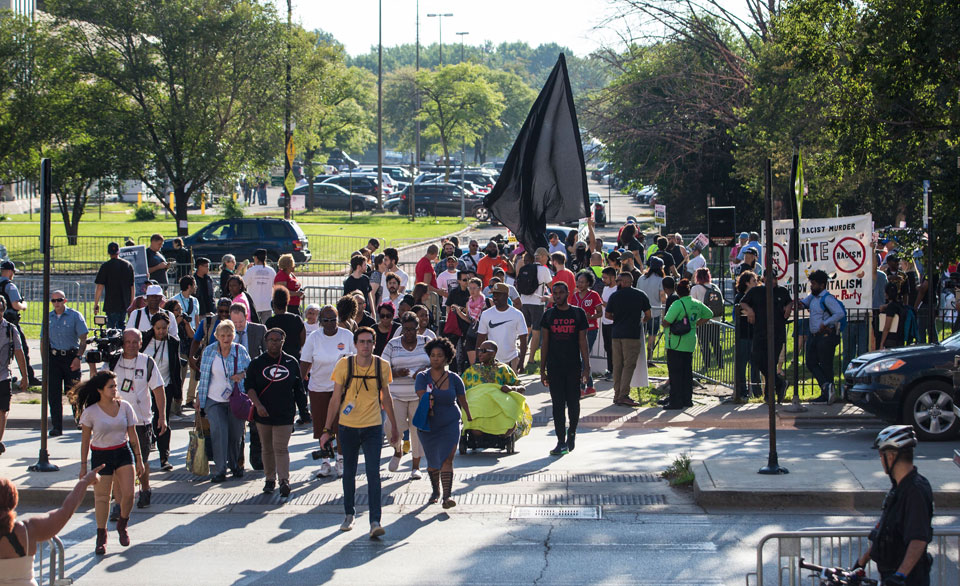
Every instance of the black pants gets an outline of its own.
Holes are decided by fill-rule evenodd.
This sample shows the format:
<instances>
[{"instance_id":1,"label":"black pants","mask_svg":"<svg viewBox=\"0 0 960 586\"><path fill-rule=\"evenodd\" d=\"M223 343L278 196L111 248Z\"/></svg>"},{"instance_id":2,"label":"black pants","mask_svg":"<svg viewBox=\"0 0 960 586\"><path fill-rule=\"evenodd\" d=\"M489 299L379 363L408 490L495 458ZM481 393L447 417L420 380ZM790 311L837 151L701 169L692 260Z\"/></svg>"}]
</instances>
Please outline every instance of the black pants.
<instances>
[{"instance_id":1,"label":"black pants","mask_svg":"<svg viewBox=\"0 0 960 586\"><path fill-rule=\"evenodd\" d=\"M834 362L837 346L841 338L835 333L831 332L826 334L815 334L808 336L806 344L806 364L822 389L826 383L835 383Z\"/></svg>"},{"instance_id":2,"label":"black pants","mask_svg":"<svg viewBox=\"0 0 960 586\"><path fill-rule=\"evenodd\" d=\"M567 432L567 415L569 412L569 429L571 433L576 433L580 414L580 383L581 373L580 369L560 368L549 366L547 375L552 404L552 409L555 431L559 442L566 442Z\"/></svg>"},{"instance_id":3,"label":"black pants","mask_svg":"<svg viewBox=\"0 0 960 586\"><path fill-rule=\"evenodd\" d=\"M249 463L254 470L263 470L262 450L259 432L256 424L252 422L249 424L250 436L250 450Z\"/></svg>"},{"instance_id":4,"label":"black pants","mask_svg":"<svg viewBox=\"0 0 960 586\"><path fill-rule=\"evenodd\" d=\"M670 400L667 406L673 408L692 407L693 379L692 361L694 353L667 349L667 362L670 385Z\"/></svg>"},{"instance_id":5,"label":"black pants","mask_svg":"<svg viewBox=\"0 0 960 586\"><path fill-rule=\"evenodd\" d=\"M781 352L783 348L783 343L775 344L774 349L775 356L774 369L773 373L768 372L768 365L767 344L765 340L755 339L751 355L751 361L764 376L769 381L772 373L775 388L777 401L783 401L787 384L785 378L777 372L776 367ZM766 384L764 387L764 397L767 398L766 389Z\"/></svg>"},{"instance_id":6,"label":"black pants","mask_svg":"<svg viewBox=\"0 0 960 586\"><path fill-rule=\"evenodd\" d=\"M170 440L171 436L170 421L171 408L174 403L179 401L175 385L171 384L166 386L164 390L165 398L165 420L167 424L167 429L162 435L159 431L159 411L157 406L155 400L151 400L153 419L152 425L160 460L163 463L168 461L170 452Z\"/></svg>"},{"instance_id":7,"label":"black pants","mask_svg":"<svg viewBox=\"0 0 960 586\"><path fill-rule=\"evenodd\" d=\"M612 324L601 324L601 333L605 355L606 355L607 371L612 373L613 371L612 331Z\"/></svg>"},{"instance_id":8,"label":"black pants","mask_svg":"<svg viewBox=\"0 0 960 586\"><path fill-rule=\"evenodd\" d=\"M71 364L77 356L76 352L65 355L48 355L49 365L47 387L49 411L52 429L62 431L63 427L62 421L63 397L66 391L79 381L81 370L71 370Z\"/></svg>"}]
</instances>

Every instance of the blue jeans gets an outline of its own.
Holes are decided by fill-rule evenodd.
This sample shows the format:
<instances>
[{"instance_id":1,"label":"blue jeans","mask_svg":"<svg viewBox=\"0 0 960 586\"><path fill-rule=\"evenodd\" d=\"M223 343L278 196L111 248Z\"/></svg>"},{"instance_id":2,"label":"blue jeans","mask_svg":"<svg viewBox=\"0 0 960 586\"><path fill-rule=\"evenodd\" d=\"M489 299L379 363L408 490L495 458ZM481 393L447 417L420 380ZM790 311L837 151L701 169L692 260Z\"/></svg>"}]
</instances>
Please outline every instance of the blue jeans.
<instances>
[{"instance_id":1,"label":"blue jeans","mask_svg":"<svg viewBox=\"0 0 960 586\"><path fill-rule=\"evenodd\" d=\"M221 474L226 474L228 470L237 470L244 429L244 422L231 414L228 402L220 403L216 402L208 397L204 408L206 416L209 421L215 468L214 475Z\"/></svg>"},{"instance_id":2,"label":"blue jeans","mask_svg":"<svg viewBox=\"0 0 960 586\"><path fill-rule=\"evenodd\" d=\"M588 352L588 356L592 353L592 349L600 331L599 327L598 329L590 330L587 331ZM594 383L591 372L586 385L581 384L581 389L591 387L593 387Z\"/></svg>"},{"instance_id":3,"label":"blue jeans","mask_svg":"<svg viewBox=\"0 0 960 586\"><path fill-rule=\"evenodd\" d=\"M107 320L106 328L114 328L123 330L125 328L126 320L126 313L122 311L120 312L111 312L106 314Z\"/></svg>"},{"instance_id":4,"label":"blue jeans","mask_svg":"<svg viewBox=\"0 0 960 586\"><path fill-rule=\"evenodd\" d=\"M355 515L356 476L360 449L364 453L368 495L370 523L381 522L381 498L380 459L383 440L383 425L360 428L356 428L340 425L337 439L342 452L344 471L342 480L344 493L344 509L346 515Z\"/></svg>"}]
</instances>

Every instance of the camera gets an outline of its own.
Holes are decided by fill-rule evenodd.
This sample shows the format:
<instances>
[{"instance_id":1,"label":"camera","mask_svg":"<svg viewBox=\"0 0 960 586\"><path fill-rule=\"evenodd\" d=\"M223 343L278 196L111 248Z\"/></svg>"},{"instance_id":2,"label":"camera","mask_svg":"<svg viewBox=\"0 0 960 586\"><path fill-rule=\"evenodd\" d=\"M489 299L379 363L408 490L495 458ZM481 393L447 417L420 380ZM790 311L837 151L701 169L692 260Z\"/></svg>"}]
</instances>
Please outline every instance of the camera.
<instances>
[{"instance_id":1,"label":"camera","mask_svg":"<svg viewBox=\"0 0 960 586\"><path fill-rule=\"evenodd\" d=\"M86 363L101 363L109 361L111 357L119 355L122 349L122 329L106 328L107 318L105 315L98 315L94 317L94 323L96 327L95 336L91 339L95 349L88 350L85 354L84 358Z\"/></svg>"}]
</instances>

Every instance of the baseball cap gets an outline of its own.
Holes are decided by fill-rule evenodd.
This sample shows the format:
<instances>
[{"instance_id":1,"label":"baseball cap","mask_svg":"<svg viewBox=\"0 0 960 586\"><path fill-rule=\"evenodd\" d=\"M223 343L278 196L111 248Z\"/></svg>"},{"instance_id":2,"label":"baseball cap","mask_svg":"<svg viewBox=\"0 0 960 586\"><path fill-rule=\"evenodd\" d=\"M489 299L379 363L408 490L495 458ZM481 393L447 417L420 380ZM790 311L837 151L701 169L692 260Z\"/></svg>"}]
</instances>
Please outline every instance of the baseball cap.
<instances>
[{"instance_id":1,"label":"baseball cap","mask_svg":"<svg viewBox=\"0 0 960 586\"><path fill-rule=\"evenodd\" d=\"M146 296L156 295L163 296L163 290L161 286L157 285L151 285L146 288Z\"/></svg>"},{"instance_id":2,"label":"baseball cap","mask_svg":"<svg viewBox=\"0 0 960 586\"><path fill-rule=\"evenodd\" d=\"M742 252L745 254L753 254L753 255L757 256L757 253L756 249L751 247L752 248L747 248Z\"/></svg>"},{"instance_id":3,"label":"baseball cap","mask_svg":"<svg viewBox=\"0 0 960 586\"><path fill-rule=\"evenodd\" d=\"M116 242L110 242L107 247L107 250L108 254L115 254L119 252L119 244Z\"/></svg>"},{"instance_id":4,"label":"baseball cap","mask_svg":"<svg viewBox=\"0 0 960 586\"><path fill-rule=\"evenodd\" d=\"M0 270L11 270L16 272L16 268L14 262L9 260L1 262L0 265Z\"/></svg>"},{"instance_id":5,"label":"baseball cap","mask_svg":"<svg viewBox=\"0 0 960 586\"><path fill-rule=\"evenodd\" d=\"M496 283L490 288L492 293L509 293L509 289L507 285L503 283Z\"/></svg>"},{"instance_id":6,"label":"baseball cap","mask_svg":"<svg viewBox=\"0 0 960 586\"><path fill-rule=\"evenodd\" d=\"M741 232L739 235L739 239L748 239L749 237L749 233L747 232Z\"/></svg>"},{"instance_id":7,"label":"baseball cap","mask_svg":"<svg viewBox=\"0 0 960 586\"><path fill-rule=\"evenodd\" d=\"M626 223L629 224L636 224L637 222L636 218L633 216L628 216L626 219Z\"/></svg>"}]
</instances>

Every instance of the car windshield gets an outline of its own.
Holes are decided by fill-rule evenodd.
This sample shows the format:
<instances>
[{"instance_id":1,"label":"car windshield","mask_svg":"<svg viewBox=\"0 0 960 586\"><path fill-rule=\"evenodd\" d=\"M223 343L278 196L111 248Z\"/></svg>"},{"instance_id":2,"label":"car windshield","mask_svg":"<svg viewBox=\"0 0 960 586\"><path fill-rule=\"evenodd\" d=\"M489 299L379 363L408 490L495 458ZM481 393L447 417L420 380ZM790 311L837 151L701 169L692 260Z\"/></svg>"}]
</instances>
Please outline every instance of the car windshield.
<instances>
[{"instance_id":1,"label":"car windshield","mask_svg":"<svg viewBox=\"0 0 960 586\"><path fill-rule=\"evenodd\" d=\"M941 344L945 347L956 350L960 350L960 330L944 340Z\"/></svg>"},{"instance_id":2,"label":"car windshield","mask_svg":"<svg viewBox=\"0 0 960 586\"><path fill-rule=\"evenodd\" d=\"M600 195L595 193L590 193L589 197L589 201L592 203L598 203L602 200L601 199Z\"/></svg>"}]
</instances>

